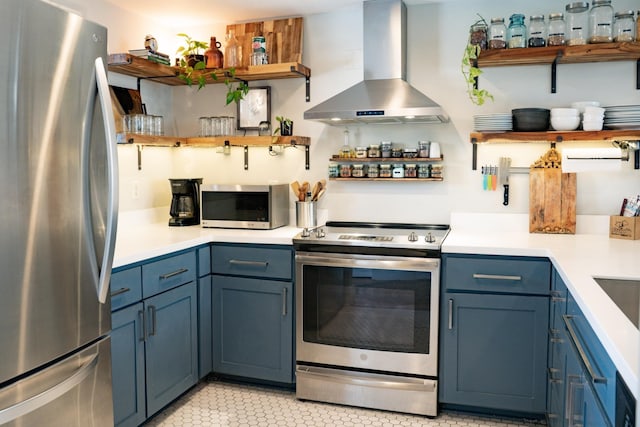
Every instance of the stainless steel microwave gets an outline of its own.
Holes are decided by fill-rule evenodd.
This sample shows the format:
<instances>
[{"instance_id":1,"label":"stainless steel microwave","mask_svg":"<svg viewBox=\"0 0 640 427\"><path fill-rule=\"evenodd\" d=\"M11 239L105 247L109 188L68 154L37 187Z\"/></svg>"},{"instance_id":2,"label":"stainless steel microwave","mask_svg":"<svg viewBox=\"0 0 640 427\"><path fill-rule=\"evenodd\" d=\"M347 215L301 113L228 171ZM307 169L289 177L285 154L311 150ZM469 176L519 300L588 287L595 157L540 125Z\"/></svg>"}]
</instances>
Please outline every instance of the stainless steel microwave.
<instances>
[{"instance_id":1,"label":"stainless steel microwave","mask_svg":"<svg viewBox=\"0 0 640 427\"><path fill-rule=\"evenodd\" d=\"M289 221L289 184L259 185L226 185L210 184L201 186L201 223L203 227L258 229L272 229L287 225Z\"/></svg>"}]
</instances>

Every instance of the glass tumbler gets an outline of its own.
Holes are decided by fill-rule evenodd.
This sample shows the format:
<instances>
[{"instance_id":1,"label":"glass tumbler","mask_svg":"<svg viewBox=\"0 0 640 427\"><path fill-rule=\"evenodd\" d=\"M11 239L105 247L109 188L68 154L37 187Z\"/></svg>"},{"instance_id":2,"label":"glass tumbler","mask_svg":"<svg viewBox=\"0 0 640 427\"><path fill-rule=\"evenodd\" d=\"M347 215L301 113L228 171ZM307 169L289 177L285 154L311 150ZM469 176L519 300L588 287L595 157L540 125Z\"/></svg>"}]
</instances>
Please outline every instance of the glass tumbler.
<instances>
[{"instance_id":1,"label":"glass tumbler","mask_svg":"<svg viewBox=\"0 0 640 427\"><path fill-rule=\"evenodd\" d=\"M202 137L206 137L211 136L211 130L210 121L208 117L200 117L199 119L200 131L199 135Z\"/></svg>"}]
</instances>

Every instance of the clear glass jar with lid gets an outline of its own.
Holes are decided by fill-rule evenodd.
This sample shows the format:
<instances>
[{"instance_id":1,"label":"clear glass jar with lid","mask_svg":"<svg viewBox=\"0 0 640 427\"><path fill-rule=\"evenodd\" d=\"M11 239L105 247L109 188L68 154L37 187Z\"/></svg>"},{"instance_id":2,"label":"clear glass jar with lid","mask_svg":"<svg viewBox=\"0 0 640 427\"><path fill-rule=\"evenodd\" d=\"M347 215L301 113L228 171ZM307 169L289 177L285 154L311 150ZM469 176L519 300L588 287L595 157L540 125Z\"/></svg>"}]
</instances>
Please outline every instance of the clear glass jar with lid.
<instances>
[{"instance_id":1,"label":"clear glass jar with lid","mask_svg":"<svg viewBox=\"0 0 640 427\"><path fill-rule=\"evenodd\" d=\"M588 13L589 7L589 2L575 2L567 4L565 8L566 14L565 18L566 22L565 43L570 46L575 45L582 45L587 44L589 36L589 17Z\"/></svg>"},{"instance_id":2,"label":"clear glass jar with lid","mask_svg":"<svg viewBox=\"0 0 640 427\"><path fill-rule=\"evenodd\" d=\"M636 35L634 17L634 12L631 10L627 11L623 11L615 13L614 27L613 30L614 42L632 42L636 40L635 35Z\"/></svg>"},{"instance_id":3,"label":"clear glass jar with lid","mask_svg":"<svg viewBox=\"0 0 640 427\"><path fill-rule=\"evenodd\" d=\"M565 30L566 26L563 13L549 13L549 19L547 33L547 46L560 46L565 45Z\"/></svg>"},{"instance_id":4,"label":"clear glass jar with lid","mask_svg":"<svg viewBox=\"0 0 640 427\"><path fill-rule=\"evenodd\" d=\"M510 23L508 29L508 48L526 48L526 27L524 23L525 17L523 14L514 14L510 16Z\"/></svg>"},{"instance_id":5,"label":"clear glass jar with lid","mask_svg":"<svg viewBox=\"0 0 640 427\"><path fill-rule=\"evenodd\" d=\"M491 23L489 29L489 36L488 49L502 49L506 48L507 44L507 29L504 22L504 18L500 17L498 18L492 18Z\"/></svg>"},{"instance_id":6,"label":"clear glass jar with lid","mask_svg":"<svg viewBox=\"0 0 640 427\"><path fill-rule=\"evenodd\" d=\"M544 15L534 15L530 17L528 31L528 47L542 47L546 46L547 31L546 26L544 19Z\"/></svg>"},{"instance_id":7,"label":"clear glass jar with lid","mask_svg":"<svg viewBox=\"0 0 640 427\"><path fill-rule=\"evenodd\" d=\"M594 0L592 7L589 13L589 30L590 32L589 43L608 43L613 41L613 24L614 12L611 4L611 0Z\"/></svg>"}]
</instances>

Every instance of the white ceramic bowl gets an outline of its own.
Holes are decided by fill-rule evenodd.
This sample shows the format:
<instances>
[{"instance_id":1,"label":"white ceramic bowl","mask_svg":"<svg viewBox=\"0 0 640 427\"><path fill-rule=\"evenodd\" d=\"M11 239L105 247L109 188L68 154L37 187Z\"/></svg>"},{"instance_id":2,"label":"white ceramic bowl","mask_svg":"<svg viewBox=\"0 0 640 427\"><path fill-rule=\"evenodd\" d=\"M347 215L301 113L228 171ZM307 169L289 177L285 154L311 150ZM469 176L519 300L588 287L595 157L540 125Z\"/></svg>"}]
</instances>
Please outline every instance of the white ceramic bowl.
<instances>
[{"instance_id":1,"label":"white ceramic bowl","mask_svg":"<svg viewBox=\"0 0 640 427\"><path fill-rule=\"evenodd\" d=\"M586 131L598 131L602 130L603 126L603 121L583 121L582 126L583 130Z\"/></svg>"},{"instance_id":2,"label":"white ceramic bowl","mask_svg":"<svg viewBox=\"0 0 640 427\"><path fill-rule=\"evenodd\" d=\"M551 117L572 117L579 116L579 110L574 108L552 108L550 111Z\"/></svg>"},{"instance_id":3,"label":"white ceramic bowl","mask_svg":"<svg viewBox=\"0 0 640 427\"><path fill-rule=\"evenodd\" d=\"M604 117L604 114L593 114L585 113L582 118L583 118L584 121L603 121Z\"/></svg>"},{"instance_id":4,"label":"white ceramic bowl","mask_svg":"<svg viewBox=\"0 0 640 427\"><path fill-rule=\"evenodd\" d=\"M580 124L580 115L576 116L568 116L564 117L552 116L550 120L552 128L559 131L569 131L574 130L578 128Z\"/></svg>"},{"instance_id":5,"label":"white ceramic bowl","mask_svg":"<svg viewBox=\"0 0 640 427\"><path fill-rule=\"evenodd\" d=\"M578 102L573 102L571 105L572 108L579 109L580 113L584 113L584 108L588 106L600 107L600 102L596 101L582 101Z\"/></svg>"},{"instance_id":6,"label":"white ceramic bowl","mask_svg":"<svg viewBox=\"0 0 640 427\"><path fill-rule=\"evenodd\" d=\"M583 113L586 115L604 115L605 113L605 108L592 106L586 106Z\"/></svg>"}]
</instances>

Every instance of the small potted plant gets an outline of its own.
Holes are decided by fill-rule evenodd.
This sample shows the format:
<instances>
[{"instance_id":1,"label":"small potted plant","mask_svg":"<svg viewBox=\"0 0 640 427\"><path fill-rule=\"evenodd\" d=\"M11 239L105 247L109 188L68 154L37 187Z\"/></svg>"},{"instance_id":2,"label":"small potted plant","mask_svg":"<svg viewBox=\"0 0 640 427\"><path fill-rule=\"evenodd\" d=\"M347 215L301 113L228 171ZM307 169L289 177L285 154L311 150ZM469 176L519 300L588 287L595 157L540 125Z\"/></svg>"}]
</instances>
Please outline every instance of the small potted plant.
<instances>
[{"instance_id":1,"label":"small potted plant","mask_svg":"<svg viewBox=\"0 0 640 427\"><path fill-rule=\"evenodd\" d=\"M190 86L194 83L194 71L201 71L205 69L205 58L202 52L208 48L208 43L192 39L190 36L184 33L179 33L178 36L184 38L184 44L177 49L176 53L180 56L178 66L180 69L180 73L178 77ZM198 89L200 89L206 85L206 76L202 74L197 75Z\"/></svg>"},{"instance_id":2,"label":"small potted plant","mask_svg":"<svg viewBox=\"0 0 640 427\"><path fill-rule=\"evenodd\" d=\"M282 136L293 136L293 121L290 119L283 116L276 116L276 119L279 123L279 127L274 128L274 135L280 134Z\"/></svg>"},{"instance_id":3,"label":"small potted plant","mask_svg":"<svg viewBox=\"0 0 640 427\"><path fill-rule=\"evenodd\" d=\"M461 63L461 70L467 85L467 92L472 102L477 105L483 105L487 99L493 100L493 96L485 89L479 89L477 86L478 77L482 74L482 70L477 67L477 59L482 49L486 49L487 45L486 35L487 26L486 21L480 15L480 19L473 24L470 28L469 37L463 56Z\"/></svg>"}]
</instances>

